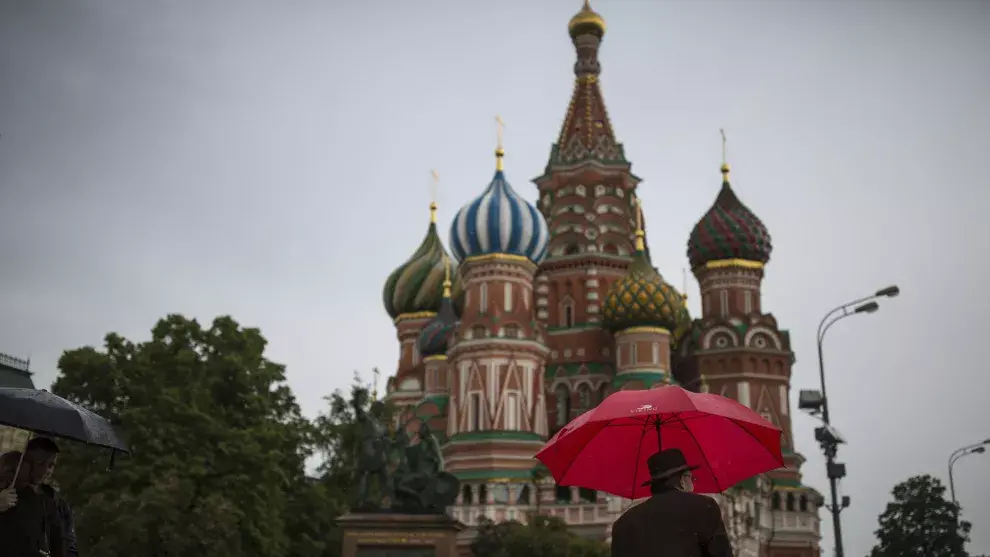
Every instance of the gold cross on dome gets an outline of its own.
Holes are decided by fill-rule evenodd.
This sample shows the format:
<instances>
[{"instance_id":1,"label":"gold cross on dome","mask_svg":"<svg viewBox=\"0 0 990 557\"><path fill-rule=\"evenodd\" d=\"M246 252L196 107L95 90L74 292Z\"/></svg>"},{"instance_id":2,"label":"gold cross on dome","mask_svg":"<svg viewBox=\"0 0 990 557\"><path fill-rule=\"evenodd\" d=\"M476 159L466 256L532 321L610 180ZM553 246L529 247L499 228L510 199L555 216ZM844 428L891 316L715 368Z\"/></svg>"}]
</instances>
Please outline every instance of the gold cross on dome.
<instances>
[{"instance_id":1,"label":"gold cross on dome","mask_svg":"<svg viewBox=\"0 0 990 557\"><path fill-rule=\"evenodd\" d=\"M496 116L497 132L497 148L502 150L503 146L503 137L505 124L501 116Z\"/></svg>"},{"instance_id":2,"label":"gold cross on dome","mask_svg":"<svg viewBox=\"0 0 990 557\"><path fill-rule=\"evenodd\" d=\"M727 140L726 135L724 129L720 129L722 140L722 160L723 164L727 163Z\"/></svg>"},{"instance_id":3,"label":"gold cross on dome","mask_svg":"<svg viewBox=\"0 0 990 557\"><path fill-rule=\"evenodd\" d=\"M438 190L440 179L438 171L434 169L435 170L431 170L431 202L435 204L437 202L438 194Z\"/></svg>"},{"instance_id":4,"label":"gold cross on dome","mask_svg":"<svg viewBox=\"0 0 990 557\"><path fill-rule=\"evenodd\" d=\"M431 170L431 201L430 206L431 222L436 222L437 200L439 180L439 173L435 170Z\"/></svg>"}]
</instances>

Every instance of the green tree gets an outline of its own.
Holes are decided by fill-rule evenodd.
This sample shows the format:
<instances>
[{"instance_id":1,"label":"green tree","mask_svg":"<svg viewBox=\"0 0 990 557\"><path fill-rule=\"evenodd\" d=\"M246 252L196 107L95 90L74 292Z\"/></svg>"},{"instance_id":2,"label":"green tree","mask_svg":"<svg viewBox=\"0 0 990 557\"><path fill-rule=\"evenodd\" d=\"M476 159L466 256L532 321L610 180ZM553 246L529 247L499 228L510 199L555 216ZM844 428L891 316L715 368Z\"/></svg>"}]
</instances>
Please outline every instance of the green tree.
<instances>
[{"instance_id":1,"label":"green tree","mask_svg":"<svg viewBox=\"0 0 990 557\"><path fill-rule=\"evenodd\" d=\"M108 557L141 556L157 557L186 556L209 557L310 555L318 535L297 524L299 513L326 506L325 496L304 477L304 461L311 453L315 431L303 417L285 380L284 367L264 358L266 341L257 329L241 328L231 317L218 317L209 328L176 314L157 322L148 342L134 343L116 334L107 334L103 351L90 347L66 351L59 361L60 374L52 390L111 419L129 441L133 456L117 458L114 471L106 473L106 456L88 448L66 447L57 474L65 496L74 506L82 554Z\"/></svg>"},{"instance_id":2,"label":"green tree","mask_svg":"<svg viewBox=\"0 0 990 557\"><path fill-rule=\"evenodd\" d=\"M487 520L479 525L478 532L471 545L471 550L474 557L607 557L610 553L607 545L599 541L584 538L570 531L565 523L559 519L533 514L526 525L512 521L497 524Z\"/></svg>"},{"instance_id":3,"label":"green tree","mask_svg":"<svg viewBox=\"0 0 990 557\"><path fill-rule=\"evenodd\" d=\"M928 475L914 476L895 486L892 492L893 498L879 518L879 527L876 531L878 542L869 557L968 557L965 547L971 526L968 522L959 520L959 506L945 499L945 488L938 479Z\"/></svg>"}]
</instances>

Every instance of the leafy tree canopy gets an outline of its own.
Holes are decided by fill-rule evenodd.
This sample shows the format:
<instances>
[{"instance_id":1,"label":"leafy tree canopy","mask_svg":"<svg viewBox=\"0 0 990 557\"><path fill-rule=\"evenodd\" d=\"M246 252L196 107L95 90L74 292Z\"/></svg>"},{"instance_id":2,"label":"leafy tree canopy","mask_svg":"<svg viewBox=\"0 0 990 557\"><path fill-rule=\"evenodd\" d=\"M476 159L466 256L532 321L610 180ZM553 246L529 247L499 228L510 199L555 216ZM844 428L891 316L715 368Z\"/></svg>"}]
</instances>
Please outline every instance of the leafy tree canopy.
<instances>
[{"instance_id":1,"label":"leafy tree canopy","mask_svg":"<svg viewBox=\"0 0 990 557\"><path fill-rule=\"evenodd\" d=\"M490 521L483 521L479 526L478 534L471 545L472 554L476 557L607 557L610 553L607 545L599 541L583 538L569 530L564 522L557 518L538 515L532 515L527 525L516 522L508 522L496 524Z\"/></svg>"},{"instance_id":2,"label":"leafy tree canopy","mask_svg":"<svg viewBox=\"0 0 990 557\"><path fill-rule=\"evenodd\" d=\"M284 367L264 358L265 340L257 329L241 328L231 317L218 317L209 328L178 315L171 315L156 323L149 341L135 344L116 334L107 334L103 351L90 347L66 351L59 361L60 374L52 390L109 418L127 438L134 456L118 458L113 472L106 473L106 454L66 444L57 475L67 500L73 505L83 555L120 556L279 557L323 554L325 541L315 525L298 519L332 507L326 489L304 476L304 464L317 433L303 417L285 380Z\"/></svg>"},{"instance_id":3,"label":"leafy tree canopy","mask_svg":"<svg viewBox=\"0 0 990 557\"><path fill-rule=\"evenodd\" d=\"M959 520L959 506L945 499L945 488L938 479L928 475L916 476L896 485L892 491L893 499L879 517L879 527L876 531L878 542L869 557L968 557L965 547L971 526L968 522Z\"/></svg>"}]
</instances>

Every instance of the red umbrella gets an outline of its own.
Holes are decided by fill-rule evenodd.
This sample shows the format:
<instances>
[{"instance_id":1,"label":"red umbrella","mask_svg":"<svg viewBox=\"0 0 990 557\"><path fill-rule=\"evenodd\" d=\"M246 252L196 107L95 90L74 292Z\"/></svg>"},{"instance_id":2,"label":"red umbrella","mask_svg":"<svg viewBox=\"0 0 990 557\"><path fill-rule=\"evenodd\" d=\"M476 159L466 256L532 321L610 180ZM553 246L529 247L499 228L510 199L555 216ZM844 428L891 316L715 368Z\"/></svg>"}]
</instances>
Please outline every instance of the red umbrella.
<instances>
[{"instance_id":1,"label":"red umbrella","mask_svg":"<svg viewBox=\"0 0 990 557\"><path fill-rule=\"evenodd\" d=\"M559 431L536 456L549 470L559 485L584 487L632 499L648 496L651 490L644 484L650 477L646 460L661 449L679 448L689 464L701 467L694 471L696 492L718 493L745 479L784 466L781 451L781 430L748 408L730 399L718 395L693 393L676 386L667 386L655 389L619 391L609 396L596 408L578 417Z\"/></svg>"}]
</instances>

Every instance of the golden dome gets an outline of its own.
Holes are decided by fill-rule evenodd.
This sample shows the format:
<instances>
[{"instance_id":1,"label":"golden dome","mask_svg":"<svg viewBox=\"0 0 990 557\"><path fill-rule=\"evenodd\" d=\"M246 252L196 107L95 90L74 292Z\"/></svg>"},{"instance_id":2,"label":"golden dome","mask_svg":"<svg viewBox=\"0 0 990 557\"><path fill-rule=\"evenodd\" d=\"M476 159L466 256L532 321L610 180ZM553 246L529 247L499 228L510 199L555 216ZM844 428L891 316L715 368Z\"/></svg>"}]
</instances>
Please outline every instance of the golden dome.
<instances>
[{"instance_id":1,"label":"golden dome","mask_svg":"<svg viewBox=\"0 0 990 557\"><path fill-rule=\"evenodd\" d=\"M592 34L602 39L606 29L606 25L604 19L590 7L589 0L585 0L583 7L569 22L568 27L569 33L572 38L585 34Z\"/></svg>"}]
</instances>

